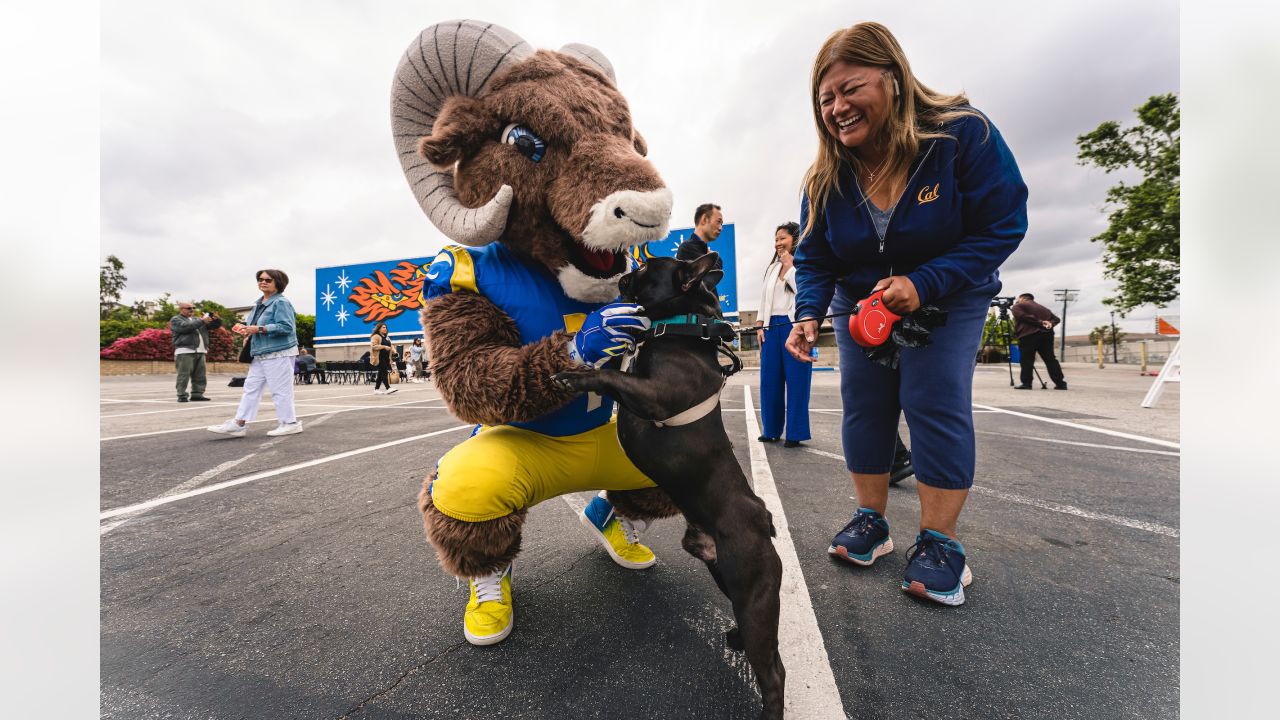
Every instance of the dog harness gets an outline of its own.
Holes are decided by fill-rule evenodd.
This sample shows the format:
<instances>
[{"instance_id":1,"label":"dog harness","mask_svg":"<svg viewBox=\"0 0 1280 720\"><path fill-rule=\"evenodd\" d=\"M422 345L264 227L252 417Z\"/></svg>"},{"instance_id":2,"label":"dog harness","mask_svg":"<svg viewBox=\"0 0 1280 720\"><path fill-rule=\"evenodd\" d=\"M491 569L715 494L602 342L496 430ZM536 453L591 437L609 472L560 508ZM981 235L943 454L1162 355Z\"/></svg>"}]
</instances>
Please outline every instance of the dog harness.
<instances>
[{"instance_id":1,"label":"dog harness","mask_svg":"<svg viewBox=\"0 0 1280 720\"><path fill-rule=\"evenodd\" d=\"M664 420L650 419L658 427L672 427L690 424L706 416L718 405L720 396L728 377L741 369L742 365L740 358L728 347L728 342L737 337L737 331L730 325L715 317L692 314L686 314L652 321L651 328L638 336L635 348L624 357L621 370L628 373L641 345L649 340L667 335L693 337L705 340L715 340L718 353L728 356L731 360L731 366L718 366L724 378L721 384L711 396L680 413Z\"/></svg>"}]
</instances>

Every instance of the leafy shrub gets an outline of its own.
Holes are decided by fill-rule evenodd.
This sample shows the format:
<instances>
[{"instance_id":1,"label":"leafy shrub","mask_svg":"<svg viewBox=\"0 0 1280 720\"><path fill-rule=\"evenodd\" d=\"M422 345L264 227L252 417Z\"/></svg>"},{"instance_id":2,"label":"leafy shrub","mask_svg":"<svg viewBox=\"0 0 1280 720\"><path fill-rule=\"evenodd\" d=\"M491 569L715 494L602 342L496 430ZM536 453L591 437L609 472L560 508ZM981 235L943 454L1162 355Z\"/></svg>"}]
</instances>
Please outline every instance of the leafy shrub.
<instances>
[{"instance_id":1,"label":"leafy shrub","mask_svg":"<svg viewBox=\"0 0 1280 720\"><path fill-rule=\"evenodd\" d=\"M173 360L172 334L167 328L148 328L134 336L117 339L108 347L100 351L100 357L104 359L121 360ZM238 336L224 328L218 328L210 332L211 347L206 357L207 361L233 361L237 359L239 350Z\"/></svg>"}]
</instances>

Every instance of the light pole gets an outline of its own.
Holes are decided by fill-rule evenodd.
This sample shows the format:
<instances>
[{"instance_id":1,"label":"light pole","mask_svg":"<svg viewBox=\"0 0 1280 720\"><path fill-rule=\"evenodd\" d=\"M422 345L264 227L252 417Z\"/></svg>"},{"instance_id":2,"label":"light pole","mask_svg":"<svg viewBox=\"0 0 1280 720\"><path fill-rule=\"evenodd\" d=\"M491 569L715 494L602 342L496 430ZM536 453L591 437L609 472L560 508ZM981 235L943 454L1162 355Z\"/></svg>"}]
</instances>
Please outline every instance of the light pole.
<instances>
[{"instance_id":1,"label":"light pole","mask_svg":"<svg viewBox=\"0 0 1280 720\"><path fill-rule=\"evenodd\" d=\"M1113 350L1113 363L1118 364L1118 352L1117 331L1114 320L1114 311L1110 311L1111 323L1111 335Z\"/></svg>"},{"instance_id":2,"label":"light pole","mask_svg":"<svg viewBox=\"0 0 1280 720\"><path fill-rule=\"evenodd\" d=\"M1061 359L1065 360L1065 346L1067 307L1069 302L1075 301L1078 296L1079 289L1058 289L1053 291L1055 292L1055 300L1059 300L1063 303L1062 324L1062 334L1060 348L1060 355Z\"/></svg>"}]
</instances>

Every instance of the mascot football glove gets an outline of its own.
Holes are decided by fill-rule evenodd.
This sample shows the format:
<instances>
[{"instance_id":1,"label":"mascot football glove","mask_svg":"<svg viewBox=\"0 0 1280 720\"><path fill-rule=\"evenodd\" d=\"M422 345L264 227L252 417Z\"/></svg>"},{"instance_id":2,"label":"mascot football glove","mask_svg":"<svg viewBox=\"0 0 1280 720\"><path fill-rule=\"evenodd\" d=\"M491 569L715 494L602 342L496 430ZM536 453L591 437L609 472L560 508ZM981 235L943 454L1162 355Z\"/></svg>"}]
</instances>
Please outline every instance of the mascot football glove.
<instances>
[{"instance_id":1,"label":"mascot football glove","mask_svg":"<svg viewBox=\"0 0 1280 720\"><path fill-rule=\"evenodd\" d=\"M571 356L578 363L590 365L597 368L633 349L636 343L633 333L639 333L650 328L650 320L637 314L643 310L642 306L626 303L611 303L587 315L580 330L568 343L568 349Z\"/></svg>"}]
</instances>

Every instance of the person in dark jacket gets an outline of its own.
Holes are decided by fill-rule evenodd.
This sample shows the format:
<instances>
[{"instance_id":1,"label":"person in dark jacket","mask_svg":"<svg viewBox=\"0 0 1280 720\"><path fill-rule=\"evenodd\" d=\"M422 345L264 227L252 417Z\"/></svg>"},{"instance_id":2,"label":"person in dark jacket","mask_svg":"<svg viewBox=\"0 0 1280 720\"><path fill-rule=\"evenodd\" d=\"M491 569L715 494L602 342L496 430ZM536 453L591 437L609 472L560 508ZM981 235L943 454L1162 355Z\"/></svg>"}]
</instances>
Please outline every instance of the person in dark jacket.
<instances>
[{"instance_id":1,"label":"person in dark jacket","mask_svg":"<svg viewBox=\"0 0 1280 720\"><path fill-rule=\"evenodd\" d=\"M192 303L183 302L178 305L179 314L171 318L170 323L177 377L176 384L177 402L184 403L189 401L209 401L203 394L207 385L206 356L211 346L209 330L221 327L221 319L216 315L206 312L197 317ZM187 390L190 382L190 396Z\"/></svg>"},{"instance_id":2,"label":"person in dark jacket","mask_svg":"<svg viewBox=\"0 0 1280 720\"><path fill-rule=\"evenodd\" d=\"M675 257L680 260L689 261L695 260L711 251L709 244L718 238L723 228L723 216L720 206L712 203L704 203L695 209L695 224L694 233L677 248ZM704 278L703 284L714 293L717 284L715 280ZM715 269L722 269L724 263L718 256L715 263Z\"/></svg>"},{"instance_id":3,"label":"person in dark jacket","mask_svg":"<svg viewBox=\"0 0 1280 720\"><path fill-rule=\"evenodd\" d=\"M1062 370L1053 350L1054 328L1060 323L1060 319L1047 308L1035 302L1032 293L1023 293L1017 298L1010 311L1015 321L1015 328L1020 354L1020 377L1021 383L1016 389L1029 390L1033 388L1031 382L1033 375L1035 355L1040 354L1056 390L1067 390L1067 385Z\"/></svg>"},{"instance_id":4,"label":"person in dark jacket","mask_svg":"<svg viewBox=\"0 0 1280 720\"><path fill-rule=\"evenodd\" d=\"M961 604L973 574L955 528L976 471L975 444L971 402L973 366L990 300L1002 288L997 269L1021 243L1027 228L1027 190L1013 156L994 124L970 105L964 94L944 95L924 86L913 74L897 39L882 25L868 21L832 34L814 62L810 97L819 137L819 154L806 173L801 206L801 241L794 261L797 271L796 323L786 345L794 357L808 363L820 320L827 312L845 313L873 291L883 290L885 306L903 316L928 303L948 312L946 324L933 330L929 347L901 349L897 369L872 362L852 339L846 322L835 322L840 356L844 453L859 503L851 521L835 535L828 552L858 565L867 566L893 549L885 514L899 413L906 414L920 505L919 527L901 586L908 593L952 606Z\"/></svg>"}]
</instances>

